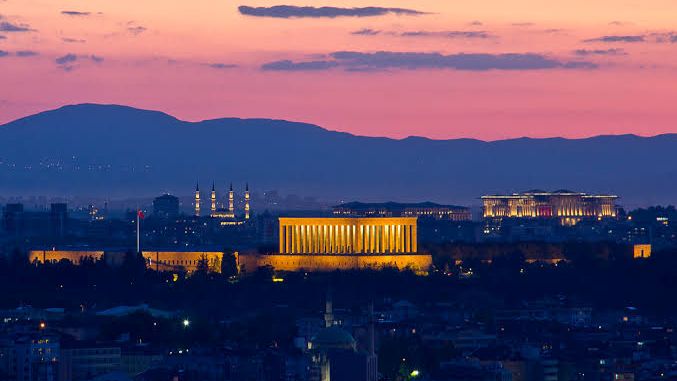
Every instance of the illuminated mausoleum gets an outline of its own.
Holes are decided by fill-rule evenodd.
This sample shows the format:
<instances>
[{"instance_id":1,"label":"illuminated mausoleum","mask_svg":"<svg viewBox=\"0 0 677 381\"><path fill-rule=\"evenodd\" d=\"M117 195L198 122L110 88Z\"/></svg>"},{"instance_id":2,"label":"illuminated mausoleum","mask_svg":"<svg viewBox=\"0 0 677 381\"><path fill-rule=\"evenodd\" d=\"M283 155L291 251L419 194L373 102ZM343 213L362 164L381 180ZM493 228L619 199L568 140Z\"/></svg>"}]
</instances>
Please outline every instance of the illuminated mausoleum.
<instances>
[{"instance_id":1,"label":"illuminated mausoleum","mask_svg":"<svg viewBox=\"0 0 677 381\"><path fill-rule=\"evenodd\" d=\"M615 203L619 196L612 195L594 195L564 190L549 192L535 190L527 192L507 195L487 195L482 197L485 218L551 218L570 219L593 218L608 218L617 216L617 207Z\"/></svg>"},{"instance_id":2,"label":"illuminated mausoleum","mask_svg":"<svg viewBox=\"0 0 677 381\"><path fill-rule=\"evenodd\" d=\"M240 255L240 264L246 271L263 266L271 266L277 270L286 271L327 271L371 268L376 269L383 268L410 269L416 272L427 272L432 263L431 255L418 253L417 234L417 217L401 217L399 218L279 218L279 253L262 255Z\"/></svg>"},{"instance_id":3,"label":"illuminated mausoleum","mask_svg":"<svg viewBox=\"0 0 677 381\"><path fill-rule=\"evenodd\" d=\"M284 254L376 254L417 253L417 218L280 218L279 253Z\"/></svg>"}]
</instances>

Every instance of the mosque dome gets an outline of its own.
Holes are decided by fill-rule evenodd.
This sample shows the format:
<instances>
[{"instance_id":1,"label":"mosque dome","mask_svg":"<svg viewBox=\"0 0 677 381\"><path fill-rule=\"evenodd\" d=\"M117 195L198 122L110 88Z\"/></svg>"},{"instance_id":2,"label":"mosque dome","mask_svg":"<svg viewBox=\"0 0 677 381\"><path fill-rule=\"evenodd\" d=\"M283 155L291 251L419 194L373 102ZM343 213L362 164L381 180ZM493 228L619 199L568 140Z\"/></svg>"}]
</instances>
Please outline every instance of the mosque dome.
<instances>
[{"instance_id":1,"label":"mosque dome","mask_svg":"<svg viewBox=\"0 0 677 381\"><path fill-rule=\"evenodd\" d=\"M352 335L337 326L333 326L322 329L311 341L312 345L312 349L323 351L334 350L355 350L356 342Z\"/></svg>"}]
</instances>

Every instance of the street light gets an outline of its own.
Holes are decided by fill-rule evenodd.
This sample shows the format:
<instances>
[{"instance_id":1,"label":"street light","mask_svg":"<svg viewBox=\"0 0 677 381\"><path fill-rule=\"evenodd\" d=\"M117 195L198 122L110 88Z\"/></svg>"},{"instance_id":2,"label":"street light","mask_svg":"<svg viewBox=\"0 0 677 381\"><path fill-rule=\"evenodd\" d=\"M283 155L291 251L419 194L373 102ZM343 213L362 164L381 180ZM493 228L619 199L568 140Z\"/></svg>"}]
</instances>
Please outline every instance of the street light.
<instances>
[{"instance_id":1,"label":"street light","mask_svg":"<svg viewBox=\"0 0 677 381\"><path fill-rule=\"evenodd\" d=\"M190 321L188 319L184 319L183 322L183 326L187 328L190 324Z\"/></svg>"}]
</instances>

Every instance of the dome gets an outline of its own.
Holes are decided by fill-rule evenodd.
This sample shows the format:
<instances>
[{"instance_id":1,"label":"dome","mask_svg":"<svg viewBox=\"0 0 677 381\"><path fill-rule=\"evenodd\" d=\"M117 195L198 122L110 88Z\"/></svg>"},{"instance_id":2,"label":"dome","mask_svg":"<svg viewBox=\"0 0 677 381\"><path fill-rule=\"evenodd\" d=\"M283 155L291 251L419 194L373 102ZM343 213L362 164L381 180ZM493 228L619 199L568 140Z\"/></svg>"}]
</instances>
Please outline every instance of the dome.
<instances>
[{"instance_id":1,"label":"dome","mask_svg":"<svg viewBox=\"0 0 677 381\"><path fill-rule=\"evenodd\" d=\"M321 330L311 341L313 349L320 350L333 350L337 349L350 350L354 350L356 342L352 335L337 326L332 326Z\"/></svg>"}]
</instances>

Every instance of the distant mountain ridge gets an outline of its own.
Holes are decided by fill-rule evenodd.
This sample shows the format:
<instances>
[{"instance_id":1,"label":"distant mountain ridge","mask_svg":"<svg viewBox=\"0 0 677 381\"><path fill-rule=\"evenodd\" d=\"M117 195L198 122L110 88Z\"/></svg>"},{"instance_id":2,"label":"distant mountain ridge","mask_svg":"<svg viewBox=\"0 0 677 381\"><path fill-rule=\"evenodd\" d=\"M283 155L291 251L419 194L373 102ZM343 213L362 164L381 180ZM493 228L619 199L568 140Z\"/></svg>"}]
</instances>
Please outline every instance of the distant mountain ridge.
<instances>
[{"instance_id":1,"label":"distant mountain ridge","mask_svg":"<svg viewBox=\"0 0 677 381\"><path fill-rule=\"evenodd\" d=\"M429 200L450 204L478 204L481 194L513 192L529 189L563 189L619 194L623 203L642 205L677 202L677 133L642 138L634 135L600 136L583 139L548 138L544 139L522 138L489 142L472 139L435 140L419 137L396 139L357 136L323 129L315 125L280 120L227 118L192 122L181 121L165 113L114 105L80 104L39 113L0 126L0 195L40 194L49 195L92 195L110 197L149 196L166 191L189 195L197 179L207 186L213 179L223 191L227 183L250 183L256 191L275 189L284 192L340 200L383 201L391 200L408 202Z\"/></svg>"}]
</instances>

